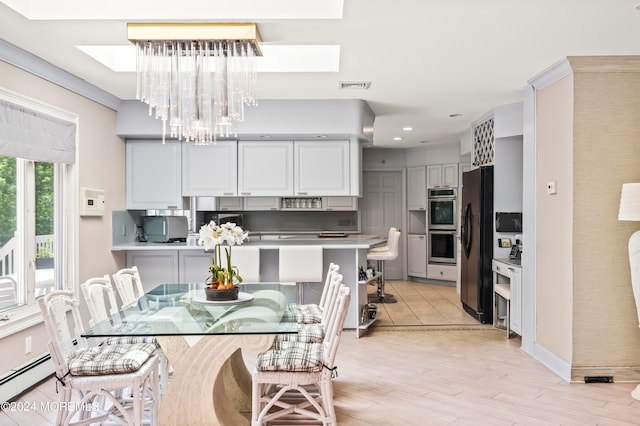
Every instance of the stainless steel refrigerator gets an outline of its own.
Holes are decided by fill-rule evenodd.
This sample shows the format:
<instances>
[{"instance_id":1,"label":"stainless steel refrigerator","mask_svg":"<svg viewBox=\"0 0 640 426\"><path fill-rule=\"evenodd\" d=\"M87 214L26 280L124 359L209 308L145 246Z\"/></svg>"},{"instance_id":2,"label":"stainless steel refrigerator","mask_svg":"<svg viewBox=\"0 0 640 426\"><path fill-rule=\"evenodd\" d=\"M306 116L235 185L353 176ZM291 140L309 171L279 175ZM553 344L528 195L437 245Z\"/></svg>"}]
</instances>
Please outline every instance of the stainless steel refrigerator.
<instances>
[{"instance_id":1,"label":"stainless steel refrigerator","mask_svg":"<svg viewBox=\"0 0 640 426\"><path fill-rule=\"evenodd\" d=\"M461 235L462 253L460 261L461 265L461 299L464 309L481 323L490 323L493 319L493 284L492 269L493 247L493 166L486 166L463 173L461 199Z\"/></svg>"}]
</instances>

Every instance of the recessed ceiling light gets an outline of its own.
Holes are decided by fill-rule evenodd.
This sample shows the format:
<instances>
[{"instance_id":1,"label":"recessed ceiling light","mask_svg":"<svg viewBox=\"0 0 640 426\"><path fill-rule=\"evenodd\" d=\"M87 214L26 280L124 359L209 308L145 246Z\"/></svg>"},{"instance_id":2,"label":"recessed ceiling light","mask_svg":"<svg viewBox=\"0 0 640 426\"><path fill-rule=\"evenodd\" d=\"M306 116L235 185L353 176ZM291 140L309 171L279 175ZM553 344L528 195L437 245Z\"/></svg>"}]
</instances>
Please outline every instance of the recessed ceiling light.
<instances>
[{"instance_id":1,"label":"recessed ceiling light","mask_svg":"<svg viewBox=\"0 0 640 426\"><path fill-rule=\"evenodd\" d=\"M400 141L404 139L401 137L394 137L393 140L396 141Z\"/></svg>"},{"instance_id":2,"label":"recessed ceiling light","mask_svg":"<svg viewBox=\"0 0 640 426\"><path fill-rule=\"evenodd\" d=\"M453 113L448 116L451 118L461 117L463 115L460 113Z\"/></svg>"},{"instance_id":3,"label":"recessed ceiling light","mask_svg":"<svg viewBox=\"0 0 640 426\"><path fill-rule=\"evenodd\" d=\"M412 127L408 126L404 127L401 129L404 131L412 131L413 129Z\"/></svg>"}]
</instances>

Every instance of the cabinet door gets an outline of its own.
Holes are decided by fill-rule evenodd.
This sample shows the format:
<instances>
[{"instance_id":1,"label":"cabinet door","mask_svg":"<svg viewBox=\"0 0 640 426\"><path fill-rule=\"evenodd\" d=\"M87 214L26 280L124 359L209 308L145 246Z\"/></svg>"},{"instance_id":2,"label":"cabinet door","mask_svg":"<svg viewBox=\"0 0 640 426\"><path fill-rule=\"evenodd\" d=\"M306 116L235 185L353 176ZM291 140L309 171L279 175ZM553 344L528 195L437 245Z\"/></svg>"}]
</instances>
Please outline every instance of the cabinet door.
<instances>
[{"instance_id":1,"label":"cabinet door","mask_svg":"<svg viewBox=\"0 0 640 426\"><path fill-rule=\"evenodd\" d=\"M272 141L267 142L259 141L239 141L238 146L238 191L240 196L288 196L293 195L293 141L276 142Z\"/></svg>"},{"instance_id":2,"label":"cabinet door","mask_svg":"<svg viewBox=\"0 0 640 426\"><path fill-rule=\"evenodd\" d=\"M427 184L428 188L436 188L442 186L442 165L427 165Z\"/></svg>"},{"instance_id":3,"label":"cabinet door","mask_svg":"<svg viewBox=\"0 0 640 426\"><path fill-rule=\"evenodd\" d=\"M244 211L256 210L260 211L269 210L279 210L280 198L276 197L245 197L244 200Z\"/></svg>"},{"instance_id":4,"label":"cabinet door","mask_svg":"<svg viewBox=\"0 0 640 426\"><path fill-rule=\"evenodd\" d=\"M407 201L409 210L426 210L426 170L424 166L420 167L414 167L408 168L407 175Z\"/></svg>"},{"instance_id":5,"label":"cabinet door","mask_svg":"<svg viewBox=\"0 0 640 426\"><path fill-rule=\"evenodd\" d=\"M179 283L204 283L208 276L209 276L208 269L211 263L213 253L208 253L201 250L181 250L179 254Z\"/></svg>"},{"instance_id":6,"label":"cabinet door","mask_svg":"<svg viewBox=\"0 0 640 426\"><path fill-rule=\"evenodd\" d=\"M332 210L353 211L357 210L358 206L358 201L357 197L324 197L324 201L323 205L325 210Z\"/></svg>"},{"instance_id":7,"label":"cabinet door","mask_svg":"<svg viewBox=\"0 0 640 426\"><path fill-rule=\"evenodd\" d=\"M522 310L521 308L522 304L521 289L521 269L516 267L509 267L510 273L511 271L510 284L510 326L511 330L521 335Z\"/></svg>"},{"instance_id":8,"label":"cabinet door","mask_svg":"<svg viewBox=\"0 0 640 426\"><path fill-rule=\"evenodd\" d=\"M294 189L295 195L300 196L310 195L315 196L350 195L350 179L349 141L325 141L321 142L309 141L296 141L294 145Z\"/></svg>"},{"instance_id":9,"label":"cabinet door","mask_svg":"<svg viewBox=\"0 0 640 426\"><path fill-rule=\"evenodd\" d=\"M182 196L237 196L237 141L220 141L215 144L203 145L197 145L193 143L182 143Z\"/></svg>"},{"instance_id":10,"label":"cabinet door","mask_svg":"<svg viewBox=\"0 0 640 426\"><path fill-rule=\"evenodd\" d=\"M427 240L425 235L410 235L408 237L408 275L410 276L426 278L427 270Z\"/></svg>"},{"instance_id":11,"label":"cabinet door","mask_svg":"<svg viewBox=\"0 0 640 426\"><path fill-rule=\"evenodd\" d=\"M181 179L181 145L179 141L168 141L164 144L159 140L127 140L126 145L126 203L127 209L137 210L144 209L173 209L182 208Z\"/></svg>"},{"instance_id":12,"label":"cabinet door","mask_svg":"<svg viewBox=\"0 0 640 426\"><path fill-rule=\"evenodd\" d=\"M444 164L442 167L442 185L448 187L458 187L458 164Z\"/></svg>"},{"instance_id":13,"label":"cabinet door","mask_svg":"<svg viewBox=\"0 0 640 426\"><path fill-rule=\"evenodd\" d=\"M144 251L127 251L127 263L128 267L137 266L145 292L152 290L160 284L167 283L179 283L178 264L178 250L162 250Z\"/></svg>"},{"instance_id":14,"label":"cabinet door","mask_svg":"<svg viewBox=\"0 0 640 426\"><path fill-rule=\"evenodd\" d=\"M243 210L243 197L218 197L217 200L217 210L228 211L239 211Z\"/></svg>"}]
</instances>

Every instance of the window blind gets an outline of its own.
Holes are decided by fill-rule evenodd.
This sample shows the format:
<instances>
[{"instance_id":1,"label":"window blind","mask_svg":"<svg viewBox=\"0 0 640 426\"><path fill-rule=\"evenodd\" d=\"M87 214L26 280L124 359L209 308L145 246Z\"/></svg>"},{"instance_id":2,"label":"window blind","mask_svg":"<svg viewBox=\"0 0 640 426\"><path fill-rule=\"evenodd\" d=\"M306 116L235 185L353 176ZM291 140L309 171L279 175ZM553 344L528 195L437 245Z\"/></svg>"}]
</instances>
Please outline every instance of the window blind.
<instances>
[{"instance_id":1,"label":"window blind","mask_svg":"<svg viewBox=\"0 0 640 426\"><path fill-rule=\"evenodd\" d=\"M71 164L75 162L76 124L11 102L0 98L0 155L23 158L34 161Z\"/></svg>"}]
</instances>

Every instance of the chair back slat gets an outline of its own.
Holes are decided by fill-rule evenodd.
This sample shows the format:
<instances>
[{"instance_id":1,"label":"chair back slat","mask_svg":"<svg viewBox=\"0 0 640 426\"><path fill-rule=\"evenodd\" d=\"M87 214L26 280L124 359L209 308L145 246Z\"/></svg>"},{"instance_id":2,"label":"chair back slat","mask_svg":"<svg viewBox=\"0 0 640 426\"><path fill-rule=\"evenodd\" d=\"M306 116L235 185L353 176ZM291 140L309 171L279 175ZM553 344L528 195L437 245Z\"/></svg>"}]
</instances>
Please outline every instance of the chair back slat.
<instances>
[{"instance_id":1,"label":"chair back slat","mask_svg":"<svg viewBox=\"0 0 640 426\"><path fill-rule=\"evenodd\" d=\"M321 309L324 309L326 304L328 295L334 274L338 272L340 266L332 262L329 265L326 278L325 279L325 283L322 294L320 300L319 305Z\"/></svg>"},{"instance_id":2,"label":"chair back slat","mask_svg":"<svg viewBox=\"0 0 640 426\"><path fill-rule=\"evenodd\" d=\"M138 303L138 300L143 297L144 291L138 268L134 266L130 268L124 268L113 274L113 278L116 290L122 302L122 308L130 307Z\"/></svg>"},{"instance_id":3,"label":"chair back slat","mask_svg":"<svg viewBox=\"0 0 640 426\"><path fill-rule=\"evenodd\" d=\"M81 284L81 289L91 317L90 324L92 326L106 320L118 312L115 296L109 275L105 275L101 277L91 278Z\"/></svg>"}]
</instances>

